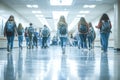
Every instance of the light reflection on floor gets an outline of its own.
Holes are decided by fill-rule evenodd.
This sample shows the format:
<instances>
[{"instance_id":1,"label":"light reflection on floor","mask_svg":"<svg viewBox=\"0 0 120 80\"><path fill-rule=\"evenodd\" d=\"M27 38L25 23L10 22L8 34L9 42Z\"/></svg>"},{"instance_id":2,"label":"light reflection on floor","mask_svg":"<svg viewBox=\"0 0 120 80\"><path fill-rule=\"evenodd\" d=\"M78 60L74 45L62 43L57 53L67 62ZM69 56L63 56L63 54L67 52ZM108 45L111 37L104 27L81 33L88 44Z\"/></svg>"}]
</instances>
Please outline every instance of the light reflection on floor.
<instances>
[{"instance_id":1,"label":"light reflection on floor","mask_svg":"<svg viewBox=\"0 0 120 80\"><path fill-rule=\"evenodd\" d=\"M119 72L120 64L119 66L120 57L119 52L114 52L114 50L113 49L109 49L108 53L103 53L100 49L95 47L95 49L93 50L83 50L79 49L76 47L67 47L66 49L66 53L64 54L62 54L61 48L58 46L51 46L51 47L47 49L40 49L42 48L34 49L33 50L24 48L22 51L17 48L14 49L12 53L7 53L7 51L5 49L1 49L0 52L0 80L119 80L120 76Z\"/></svg>"}]
</instances>

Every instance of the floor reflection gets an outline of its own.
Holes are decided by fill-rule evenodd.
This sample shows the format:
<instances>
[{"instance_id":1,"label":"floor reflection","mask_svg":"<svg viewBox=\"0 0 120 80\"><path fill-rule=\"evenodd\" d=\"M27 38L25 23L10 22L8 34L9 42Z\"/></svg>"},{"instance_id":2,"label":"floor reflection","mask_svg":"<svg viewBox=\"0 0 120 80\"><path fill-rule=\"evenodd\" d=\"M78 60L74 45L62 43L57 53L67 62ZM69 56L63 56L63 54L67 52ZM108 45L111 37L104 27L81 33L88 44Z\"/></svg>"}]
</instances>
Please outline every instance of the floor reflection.
<instances>
[{"instance_id":1,"label":"floor reflection","mask_svg":"<svg viewBox=\"0 0 120 80\"><path fill-rule=\"evenodd\" d=\"M102 51L101 56L100 69L100 80L110 80L109 72L108 59L108 54L103 52Z\"/></svg>"},{"instance_id":2,"label":"floor reflection","mask_svg":"<svg viewBox=\"0 0 120 80\"><path fill-rule=\"evenodd\" d=\"M61 65L60 70L58 76L59 76L58 79L61 80L67 80L68 74L67 59L66 60L67 56L63 54L61 58L61 63L60 67Z\"/></svg>"},{"instance_id":3,"label":"floor reflection","mask_svg":"<svg viewBox=\"0 0 120 80\"><path fill-rule=\"evenodd\" d=\"M81 51L81 53L80 53L80 59L79 59L79 62L78 62L79 64L78 64L78 70L77 70L78 71L78 75L80 77L80 80L85 80L88 78L91 80L90 78L91 78L91 76L94 76L92 74L94 74L94 68L96 67L94 66L96 64L94 62L95 61L95 58L94 58L94 51L92 50L91 51ZM91 73L93 73L91 74Z\"/></svg>"},{"instance_id":4,"label":"floor reflection","mask_svg":"<svg viewBox=\"0 0 120 80\"><path fill-rule=\"evenodd\" d=\"M14 67L13 62L13 58L12 53L8 53L7 56L7 65L5 66L4 73L4 80L16 80L15 77Z\"/></svg>"}]
</instances>

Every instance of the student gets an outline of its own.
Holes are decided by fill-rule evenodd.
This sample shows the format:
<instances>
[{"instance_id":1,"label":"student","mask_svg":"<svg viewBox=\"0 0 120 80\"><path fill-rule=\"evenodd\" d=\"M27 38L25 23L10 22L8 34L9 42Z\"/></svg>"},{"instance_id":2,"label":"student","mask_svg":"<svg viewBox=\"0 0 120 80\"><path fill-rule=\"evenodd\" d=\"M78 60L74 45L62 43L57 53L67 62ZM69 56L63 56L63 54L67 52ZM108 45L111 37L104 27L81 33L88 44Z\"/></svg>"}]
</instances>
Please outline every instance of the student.
<instances>
[{"instance_id":1,"label":"student","mask_svg":"<svg viewBox=\"0 0 120 80\"><path fill-rule=\"evenodd\" d=\"M29 36L28 31L28 27L26 27L25 30L24 34L26 42L26 47L29 48Z\"/></svg>"},{"instance_id":2,"label":"student","mask_svg":"<svg viewBox=\"0 0 120 80\"><path fill-rule=\"evenodd\" d=\"M23 37L24 29L21 23L20 22L17 29L18 35L19 47L20 48L22 49Z\"/></svg>"},{"instance_id":3,"label":"student","mask_svg":"<svg viewBox=\"0 0 120 80\"><path fill-rule=\"evenodd\" d=\"M28 24L31 26L28 27L28 31L29 43L29 48L33 48L33 41L34 31L33 24L32 23Z\"/></svg>"},{"instance_id":4,"label":"student","mask_svg":"<svg viewBox=\"0 0 120 80\"><path fill-rule=\"evenodd\" d=\"M88 30L88 25L84 17L81 17L79 22L78 23L78 31L80 36L81 44L81 48L85 49L86 47L87 49L87 41L86 41Z\"/></svg>"},{"instance_id":5,"label":"student","mask_svg":"<svg viewBox=\"0 0 120 80\"><path fill-rule=\"evenodd\" d=\"M90 21L88 25L89 29L88 34L87 33L88 41L88 45L89 49L92 49L93 48L92 44L93 46L93 42L95 38L95 32L91 22Z\"/></svg>"},{"instance_id":6,"label":"student","mask_svg":"<svg viewBox=\"0 0 120 80\"><path fill-rule=\"evenodd\" d=\"M42 35L42 47L40 48L47 48L48 47L47 42L48 38L50 35L50 31L48 27L46 26L48 25L44 25L44 26L41 33Z\"/></svg>"},{"instance_id":7,"label":"student","mask_svg":"<svg viewBox=\"0 0 120 80\"><path fill-rule=\"evenodd\" d=\"M11 15L10 16L6 23L5 22L4 32L4 36L7 37L7 49L8 53L10 51L12 51L13 47L14 36L16 35L17 37L17 29L15 19L14 21L14 17L15 16Z\"/></svg>"},{"instance_id":8,"label":"student","mask_svg":"<svg viewBox=\"0 0 120 80\"><path fill-rule=\"evenodd\" d=\"M60 40L62 51L63 55L65 52L65 48L67 43L68 29L68 25L65 20L65 17L64 16L60 16L60 17L57 27L57 32L60 39Z\"/></svg>"},{"instance_id":9,"label":"student","mask_svg":"<svg viewBox=\"0 0 120 80\"><path fill-rule=\"evenodd\" d=\"M109 37L111 30L112 26L109 18L107 14L105 12L101 17L99 23L97 24L99 25L95 27L99 29L100 29L100 35L101 45L103 49L104 52L107 52L108 47L108 43Z\"/></svg>"}]
</instances>

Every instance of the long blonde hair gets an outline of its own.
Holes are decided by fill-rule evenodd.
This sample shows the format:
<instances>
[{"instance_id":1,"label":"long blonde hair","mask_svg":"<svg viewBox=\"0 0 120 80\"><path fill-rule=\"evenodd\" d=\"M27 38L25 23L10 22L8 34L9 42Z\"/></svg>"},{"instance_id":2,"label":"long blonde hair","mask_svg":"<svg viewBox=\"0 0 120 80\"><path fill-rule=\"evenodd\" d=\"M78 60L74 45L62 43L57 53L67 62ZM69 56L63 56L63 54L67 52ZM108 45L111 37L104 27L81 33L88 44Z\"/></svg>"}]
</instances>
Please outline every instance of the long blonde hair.
<instances>
[{"instance_id":1,"label":"long blonde hair","mask_svg":"<svg viewBox=\"0 0 120 80\"><path fill-rule=\"evenodd\" d=\"M67 28L67 24L65 20L65 18L62 14L62 16L60 16L58 24L57 25L59 29L60 25L64 24Z\"/></svg>"},{"instance_id":2,"label":"long blonde hair","mask_svg":"<svg viewBox=\"0 0 120 80\"><path fill-rule=\"evenodd\" d=\"M20 22L18 26L18 30L24 29L23 28L23 27L21 23Z\"/></svg>"}]
</instances>

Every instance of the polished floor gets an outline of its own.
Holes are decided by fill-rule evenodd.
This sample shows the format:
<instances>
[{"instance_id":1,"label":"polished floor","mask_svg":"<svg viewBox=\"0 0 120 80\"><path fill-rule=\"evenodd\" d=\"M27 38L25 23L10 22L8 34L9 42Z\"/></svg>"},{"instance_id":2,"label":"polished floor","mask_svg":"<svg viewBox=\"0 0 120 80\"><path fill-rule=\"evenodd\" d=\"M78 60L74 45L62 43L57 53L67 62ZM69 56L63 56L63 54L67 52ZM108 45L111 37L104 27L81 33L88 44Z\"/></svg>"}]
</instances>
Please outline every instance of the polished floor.
<instances>
[{"instance_id":1,"label":"polished floor","mask_svg":"<svg viewBox=\"0 0 120 80\"><path fill-rule=\"evenodd\" d=\"M7 52L6 49L0 49L0 80L120 80L120 53L116 51L115 51L111 48L109 49L107 53L103 53L100 48L95 47L95 49L93 50L83 50L79 49L76 47L67 47L66 50L65 54L62 54L61 48L58 46L52 46L47 49L36 48L32 49L28 49L24 48L21 50L20 50L17 48L16 48L10 53Z\"/></svg>"}]
</instances>

